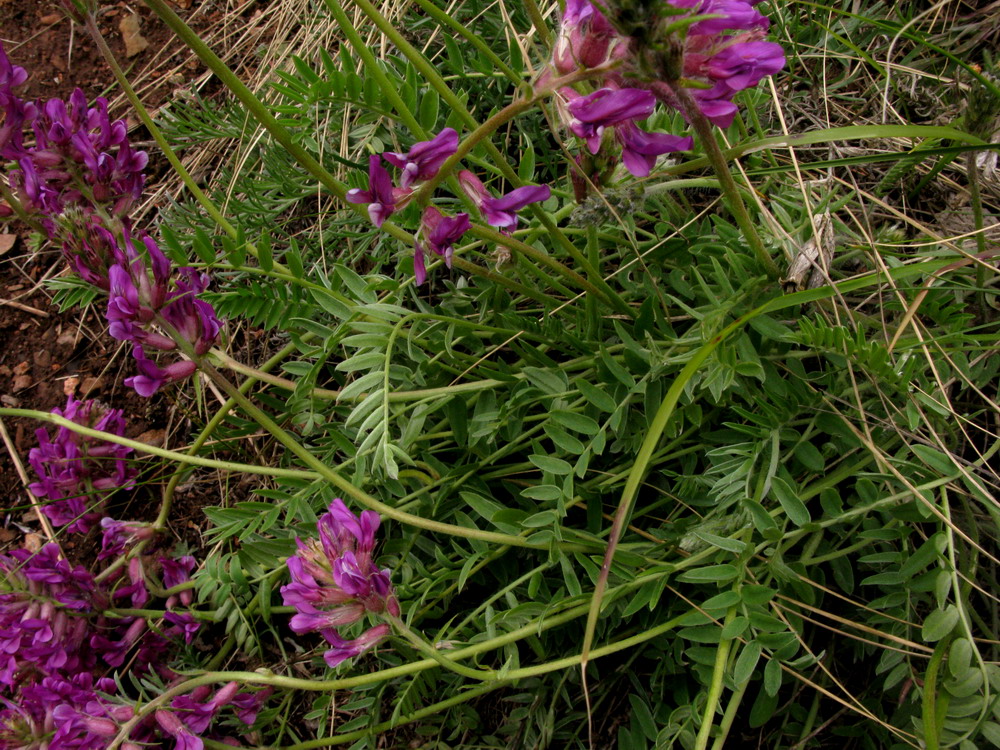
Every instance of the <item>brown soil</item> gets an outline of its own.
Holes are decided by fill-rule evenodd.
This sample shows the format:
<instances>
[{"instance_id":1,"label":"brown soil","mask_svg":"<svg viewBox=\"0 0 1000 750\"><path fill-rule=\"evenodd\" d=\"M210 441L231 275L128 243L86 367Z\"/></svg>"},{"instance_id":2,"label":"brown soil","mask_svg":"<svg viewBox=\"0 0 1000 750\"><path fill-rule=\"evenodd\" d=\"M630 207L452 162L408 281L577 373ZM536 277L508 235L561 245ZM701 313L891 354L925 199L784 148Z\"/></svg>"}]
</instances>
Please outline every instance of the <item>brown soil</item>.
<instances>
[{"instance_id":1,"label":"brown soil","mask_svg":"<svg viewBox=\"0 0 1000 750\"><path fill-rule=\"evenodd\" d=\"M166 388L149 400L139 396L122 382L133 373L130 350L107 335L101 300L86 309L59 313L42 281L63 275L65 266L58 252L44 245L38 252L30 229L14 222L0 225L0 406L48 411L65 405L68 394L99 400L125 412L129 437L172 448L184 445L193 428L187 416L189 389ZM133 124L109 68L85 30L71 23L54 2L39 0L0 0L0 37L12 62L27 69L30 79L17 93L27 98L65 97L79 86L91 101L102 94L112 102L112 113ZM205 73L171 32L141 4L102 6L98 25L147 106L153 108L168 100L175 90ZM0 449L0 544L22 543L24 533L43 533L23 485L36 479L28 463L28 451L37 444L34 419L0 419L4 439ZM216 482L194 479L178 491L171 516L171 529L194 549L201 545L200 532L206 524L201 507L220 503ZM157 513L162 480L146 473L135 490L113 496L108 512L112 517L148 521ZM123 18L138 12L139 32L149 46L128 58L120 26ZM68 554L84 562L96 543L96 532L87 539L65 534L61 541ZM214 23L221 11L196 12L189 0L174 8L198 30ZM132 128L131 140L151 152L150 177L155 181L162 159L143 141L149 137L142 128Z\"/></svg>"}]
</instances>

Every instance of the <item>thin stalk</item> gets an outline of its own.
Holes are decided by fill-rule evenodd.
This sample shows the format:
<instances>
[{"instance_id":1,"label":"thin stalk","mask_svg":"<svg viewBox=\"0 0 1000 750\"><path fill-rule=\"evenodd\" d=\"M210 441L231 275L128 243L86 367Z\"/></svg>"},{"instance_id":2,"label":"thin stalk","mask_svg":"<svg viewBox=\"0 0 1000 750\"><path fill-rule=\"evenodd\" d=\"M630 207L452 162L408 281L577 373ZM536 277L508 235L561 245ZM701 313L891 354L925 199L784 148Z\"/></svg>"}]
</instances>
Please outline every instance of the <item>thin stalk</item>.
<instances>
[{"instance_id":1,"label":"thin stalk","mask_svg":"<svg viewBox=\"0 0 1000 750\"><path fill-rule=\"evenodd\" d=\"M586 228L587 256L590 263L594 268L599 269L600 264L599 251L599 245L596 224L590 223ZM590 331L589 336L590 340L598 340L599 322L599 313L596 305L596 301L592 296L588 296L585 302L585 307L587 320Z\"/></svg>"},{"instance_id":2,"label":"thin stalk","mask_svg":"<svg viewBox=\"0 0 1000 750\"><path fill-rule=\"evenodd\" d=\"M695 750L706 750L711 736L711 731L714 724L714 718L722 694L724 678L727 670L733 639L729 638L721 641L717 649L714 667L701 725L695 743ZM732 621L736 613L735 607L731 607L728 611L725 621L726 625Z\"/></svg>"},{"instance_id":3,"label":"thin stalk","mask_svg":"<svg viewBox=\"0 0 1000 750\"><path fill-rule=\"evenodd\" d=\"M474 392L496 388L507 384L507 382L493 379L488 379L420 390L393 391L386 396L389 402L406 402L424 399L454 395L455 393ZM294 381L242 364L220 350L212 350L211 356L227 369L279 388L294 391L299 387ZM341 391L322 388L314 388L307 391L310 396L320 400L333 401L360 402L368 396L366 392L345 400L341 398ZM294 348L294 344L287 348Z\"/></svg>"},{"instance_id":4,"label":"thin stalk","mask_svg":"<svg viewBox=\"0 0 1000 750\"><path fill-rule=\"evenodd\" d=\"M730 171L725 158L718 144L711 124L701 111L688 91L679 85L671 88L684 109L686 114L705 150L714 172L718 178L724 195L738 225L746 240L757 259L772 280L778 279L780 275L779 269L767 251L755 228Z\"/></svg>"},{"instance_id":5,"label":"thin stalk","mask_svg":"<svg viewBox=\"0 0 1000 750\"><path fill-rule=\"evenodd\" d=\"M138 452L150 454L172 461L237 473L249 473L280 477L307 479L320 479L320 474L314 471L262 466L210 459L160 448L131 439L85 427L63 417L46 412L0 407L0 416L6 416L31 419L63 427L83 436L130 447Z\"/></svg>"},{"instance_id":6,"label":"thin stalk","mask_svg":"<svg viewBox=\"0 0 1000 750\"><path fill-rule=\"evenodd\" d=\"M719 732L713 745L711 750L723 750L725 746L728 735L751 680L747 678L734 692L730 698L729 703L719 724Z\"/></svg>"},{"instance_id":7,"label":"thin stalk","mask_svg":"<svg viewBox=\"0 0 1000 750\"><path fill-rule=\"evenodd\" d=\"M970 199L973 211L974 226L976 233L977 253L982 258L986 257L987 245L984 229L984 216L979 183L979 175L975 152L968 152L966 156L966 170L969 183ZM986 278L986 263L978 263L976 270L976 280L978 305L980 309L980 317L985 320L989 307L985 290Z\"/></svg>"},{"instance_id":8,"label":"thin stalk","mask_svg":"<svg viewBox=\"0 0 1000 750\"><path fill-rule=\"evenodd\" d=\"M318 738L282 747L280 750L311 750L347 743L418 721L429 716L439 717L443 711L460 704L472 700L510 683L505 679L465 689L451 697L395 719L384 721L364 729L332 737ZM222 750L232 750L231 746L225 746Z\"/></svg>"},{"instance_id":9,"label":"thin stalk","mask_svg":"<svg viewBox=\"0 0 1000 750\"><path fill-rule=\"evenodd\" d=\"M221 228L231 237L235 238L237 234L236 230L197 184L154 122L119 65L113 52L107 44L96 23L93 12L85 15L85 27L110 67L116 80L121 87L135 112L186 187L198 202L217 224Z\"/></svg>"},{"instance_id":10,"label":"thin stalk","mask_svg":"<svg viewBox=\"0 0 1000 750\"><path fill-rule=\"evenodd\" d=\"M494 670L480 670L466 667L450 659L425 641L422 637L413 631L399 618L387 613L382 616L390 622L409 644L424 656L432 659L445 669L459 675L480 681L493 682L499 678Z\"/></svg>"},{"instance_id":11,"label":"thin stalk","mask_svg":"<svg viewBox=\"0 0 1000 750\"><path fill-rule=\"evenodd\" d=\"M540 42L546 47L550 47L552 43L550 33L538 6L535 0L523 0L524 7L537 32Z\"/></svg>"},{"instance_id":12,"label":"thin stalk","mask_svg":"<svg viewBox=\"0 0 1000 750\"><path fill-rule=\"evenodd\" d=\"M467 528L412 515L385 504L357 488L317 458L240 392L208 362L202 362L199 367L250 416L284 446L325 479L366 507L394 520L429 531L494 543L521 547L547 549L548 543L537 544L528 542L524 537ZM563 547L584 551L592 549L586 545L572 544Z\"/></svg>"},{"instance_id":13,"label":"thin stalk","mask_svg":"<svg viewBox=\"0 0 1000 750\"><path fill-rule=\"evenodd\" d=\"M465 39L488 58L513 84L518 85L524 80L494 52L479 36L428 0L414 0L415 4L419 7L429 16L433 18L439 23L452 29Z\"/></svg>"}]
</instances>

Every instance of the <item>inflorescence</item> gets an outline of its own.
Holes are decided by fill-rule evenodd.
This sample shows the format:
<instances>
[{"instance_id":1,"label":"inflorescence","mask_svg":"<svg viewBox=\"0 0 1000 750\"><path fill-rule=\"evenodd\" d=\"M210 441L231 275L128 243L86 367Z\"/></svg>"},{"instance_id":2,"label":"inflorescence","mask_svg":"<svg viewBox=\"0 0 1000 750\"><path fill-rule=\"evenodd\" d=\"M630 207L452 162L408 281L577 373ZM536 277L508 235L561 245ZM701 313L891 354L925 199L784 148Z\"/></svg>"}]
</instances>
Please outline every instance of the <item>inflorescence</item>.
<instances>
[{"instance_id":1,"label":"inflorescence","mask_svg":"<svg viewBox=\"0 0 1000 750\"><path fill-rule=\"evenodd\" d=\"M6 161L6 201L0 199L0 218L13 216L15 212L39 226L53 243L57 244L73 270L85 281L108 294L107 318L111 336L130 343L139 374L124 381L141 395L149 397L165 384L190 377L197 368L196 359L206 353L218 339L221 325L211 305L197 298L210 284L208 275L187 267L175 268L145 231L134 226L128 214L141 197L148 154L131 148L124 120L111 121L106 98L99 98L91 108L79 88L67 100L51 99L43 103L26 101L13 93L27 78L26 70L11 63L0 44L0 108L4 118L0 127L0 158ZM155 357L156 353L176 352L181 347L188 356L162 365Z\"/></svg>"}]
</instances>

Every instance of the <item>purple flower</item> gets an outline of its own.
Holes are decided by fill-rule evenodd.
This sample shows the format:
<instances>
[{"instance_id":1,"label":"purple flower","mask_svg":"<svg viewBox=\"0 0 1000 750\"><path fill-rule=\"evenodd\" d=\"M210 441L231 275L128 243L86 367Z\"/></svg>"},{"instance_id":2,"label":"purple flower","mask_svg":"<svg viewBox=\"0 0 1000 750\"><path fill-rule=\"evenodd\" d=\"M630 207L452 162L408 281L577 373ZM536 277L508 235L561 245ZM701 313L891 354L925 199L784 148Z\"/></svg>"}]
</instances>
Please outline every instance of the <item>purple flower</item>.
<instances>
[{"instance_id":1,"label":"purple flower","mask_svg":"<svg viewBox=\"0 0 1000 750\"><path fill-rule=\"evenodd\" d=\"M139 374L124 381L127 386L134 388L138 394L144 397L150 397L166 384L185 379L193 374L197 368L196 362L188 360L179 360L162 369L146 355L141 346L135 345L133 349L133 357L136 361Z\"/></svg>"},{"instance_id":2,"label":"purple flower","mask_svg":"<svg viewBox=\"0 0 1000 750\"><path fill-rule=\"evenodd\" d=\"M381 227L385 220L396 211L396 192L393 187L391 178L388 172L381 164L381 158L377 155L371 155L369 161L369 190L353 189L346 191L346 201L353 204L368 204L368 215L376 227Z\"/></svg>"},{"instance_id":3,"label":"purple flower","mask_svg":"<svg viewBox=\"0 0 1000 750\"><path fill-rule=\"evenodd\" d=\"M365 613L398 615L400 611L391 586L389 570L377 568L372 557L380 517L368 509L356 517L338 497L318 522L319 539L297 540L298 550L287 562L292 582L281 588L284 604L295 607L297 613L292 619L292 628L296 633L319 632L335 647L324 656L332 666L370 647L388 633L388 627L384 625L384 633L375 627L376 637L365 634L355 641L343 640L335 628L359 621Z\"/></svg>"},{"instance_id":4,"label":"purple flower","mask_svg":"<svg viewBox=\"0 0 1000 750\"><path fill-rule=\"evenodd\" d=\"M577 136L586 140L591 153L596 154L600 148L602 134L606 128L629 120L644 119L652 113L655 102L653 94L645 90L630 88L619 89L603 88L588 96L575 98L569 103L568 108L571 118L569 127Z\"/></svg>"},{"instance_id":5,"label":"purple flower","mask_svg":"<svg viewBox=\"0 0 1000 750\"><path fill-rule=\"evenodd\" d=\"M129 585L116 589L113 594L113 598L128 598L133 608L142 608L149 600L149 593L146 584L142 561L136 557L129 559L128 568Z\"/></svg>"},{"instance_id":6,"label":"purple flower","mask_svg":"<svg viewBox=\"0 0 1000 750\"><path fill-rule=\"evenodd\" d=\"M65 560L60 558L58 545L50 543L34 554L23 549L15 550L8 555L0 555L0 568L5 584L0 595L0 684L13 686L22 680L22 672L29 671L43 675L64 671L72 672L81 668L81 648L87 639L89 623L86 615L107 604L95 591L95 582L90 573L81 567L74 568Z\"/></svg>"},{"instance_id":7,"label":"purple flower","mask_svg":"<svg viewBox=\"0 0 1000 750\"><path fill-rule=\"evenodd\" d=\"M193 556L184 556L176 559L168 558L160 558L161 572L164 587L169 589L191 580L190 575L197 566L197 562ZM193 592L187 588L178 595L169 597L167 601L167 608L173 606L175 599L185 606L190 606L193 600Z\"/></svg>"},{"instance_id":8,"label":"purple flower","mask_svg":"<svg viewBox=\"0 0 1000 750\"><path fill-rule=\"evenodd\" d=\"M35 431L40 445L29 452L29 461L40 480L28 487L36 496L52 500L42 508L54 525L67 527L68 531L85 533L101 515L97 510L88 510L88 499L94 508L99 508L106 494L114 489L131 487L136 471L126 460L132 449L115 443L79 435L68 428L59 427L53 441L43 427ZM70 396L64 409L54 409L52 413L70 420L76 424L120 436L124 435L125 423L121 410L106 409L93 401L79 401Z\"/></svg>"},{"instance_id":9,"label":"purple flower","mask_svg":"<svg viewBox=\"0 0 1000 750\"><path fill-rule=\"evenodd\" d=\"M452 264L453 244L458 241L471 226L469 215L465 213L446 218L439 210L432 206L428 206L424 210L418 235L423 237L423 243L419 238L415 244L414 272L417 285L422 284L426 278L426 268L424 256L425 249L437 255L444 258L446 265L450 268Z\"/></svg>"},{"instance_id":10,"label":"purple flower","mask_svg":"<svg viewBox=\"0 0 1000 750\"><path fill-rule=\"evenodd\" d=\"M352 658L375 646L389 635L390 629L388 624L382 624L368 629L357 638L352 640L344 639L334 629L323 631L322 635L332 647L324 653L324 659L331 668L335 667L347 659Z\"/></svg>"},{"instance_id":11,"label":"purple flower","mask_svg":"<svg viewBox=\"0 0 1000 750\"><path fill-rule=\"evenodd\" d=\"M747 41L727 46L707 62L707 72L713 80L723 83L734 92L755 86L764 78L780 71L785 66L785 59L782 47L776 43L764 41Z\"/></svg>"},{"instance_id":12,"label":"purple flower","mask_svg":"<svg viewBox=\"0 0 1000 750\"><path fill-rule=\"evenodd\" d=\"M207 686L201 686L197 688L189 695L180 696L171 702L171 707L182 718L184 725L192 731L201 734L207 731L212 721L220 708L231 703L238 691L239 685L235 682L229 682L217 691L210 699L206 700L211 694L211 688Z\"/></svg>"},{"instance_id":13,"label":"purple flower","mask_svg":"<svg viewBox=\"0 0 1000 750\"><path fill-rule=\"evenodd\" d=\"M691 25L688 29L688 35L718 35L731 30L749 30L756 29L767 30L769 26L769 20L753 7L751 3L744 0L705 0L695 11L695 15L715 15L720 17L702 20ZM678 6L674 1L673 5Z\"/></svg>"},{"instance_id":14,"label":"purple flower","mask_svg":"<svg viewBox=\"0 0 1000 750\"><path fill-rule=\"evenodd\" d=\"M123 554L127 546L133 545L139 541L150 539L154 533L152 525L148 523L119 521L105 516L100 522L102 530L102 548L97 557L99 561Z\"/></svg>"},{"instance_id":15,"label":"purple flower","mask_svg":"<svg viewBox=\"0 0 1000 750\"><path fill-rule=\"evenodd\" d=\"M173 712L162 709L157 709L154 715L156 721L162 729L176 740L175 750L204 750L204 742L189 730L180 719Z\"/></svg>"},{"instance_id":16,"label":"purple flower","mask_svg":"<svg viewBox=\"0 0 1000 750\"><path fill-rule=\"evenodd\" d=\"M171 294L166 305L162 310L163 318L186 340L193 346L197 355L205 355L217 341L222 326L210 304L195 297L206 290L210 281L209 275L185 266L179 270L179 277L176 281L176 291Z\"/></svg>"},{"instance_id":17,"label":"purple flower","mask_svg":"<svg viewBox=\"0 0 1000 750\"><path fill-rule=\"evenodd\" d=\"M568 74L580 67L596 67L613 58L616 50L624 50L627 45L627 40L616 32L605 16L587 0L567 0L560 26L560 32L553 49L552 65L559 73Z\"/></svg>"},{"instance_id":18,"label":"purple flower","mask_svg":"<svg viewBox=\"0 0 1000 750\"><path fill-rule=\"evenodd\" d=\"M507 233L512 233L516 228L518 222L517 211L532 203L545 201L552 195L549 186L526 186L513 190L499 198L494 198L476 176L467 170L458 173L459 182L463 190L481 211L488 224L499 228Z\"/></svg>"},{"instance_id":19,"label":"purple flower","mask_svg":"<svg viewBox=\"0 0 1000 750\"><path fill-rule=\"evenodd\" d=\"M615 126L615 135L622 147L622 159L629 172L635 177L647 177L659 155L692 149L694 138L674 136L670 134L650 133L639 128L630 121Z\"/></svg>"},{"instance_id":20,"label":"purple flower","mask_svg":"<svg viewBox=\"0 0 1000 750\"><path fill-rule=\"evenodd\" d=\"M402 170L400 185L403 189L410 188L414 183L429 179L435 175L445 160L456 152L458 145L458 134L453 128L445 128L431 140L416 143L407 154L391 152L382 153L382 158Z\"/></svg>"},{"instance_id":21,"label":"purple flower","mask_svg":"<svg viewBox=\"0 0 1000 750\"><path fill-rule=\"evenodd\" d=\"M236 710L237 717L248 726L253 724L263 704L273 692L273 688L269 687L257 692L248 692L240 693L233 697L231 703Z\"/></svg>"}]
</instances>

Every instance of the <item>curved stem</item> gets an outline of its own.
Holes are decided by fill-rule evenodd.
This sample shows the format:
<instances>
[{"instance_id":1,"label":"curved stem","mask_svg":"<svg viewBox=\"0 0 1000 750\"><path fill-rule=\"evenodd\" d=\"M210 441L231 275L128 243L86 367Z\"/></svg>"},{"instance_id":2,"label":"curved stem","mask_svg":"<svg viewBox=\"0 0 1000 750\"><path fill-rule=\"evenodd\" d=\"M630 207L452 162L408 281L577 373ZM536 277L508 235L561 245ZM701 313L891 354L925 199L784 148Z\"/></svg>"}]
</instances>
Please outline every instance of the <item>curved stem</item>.
<instances>
[{"instance_id":1,"label":"curved stem","mask_svg":"<svg viewBox=\"0 0 1000 750\"><path fill-rule=\"evenodd\" d=\"M310 680L277 675L263 669L257 672L215 672L198 676L171 687L141 707L130 720L122 725L117 736L109 743L108 750L116 750L129 736L133 728L147 716L176 697L201 686L233 681L255 685L262 685L319 692L327 692L380 682L419 672L439 665L433 658L353 677L329 680ZM560 614L536 621L508 633L459 650L452 654L452 660L458 660L496 649L572 620L586 613L587 605L580 605ZM592 656L596 658L627 649L655 638L677 627L690 614L690 610L666 622L645 631L594 650ZM574 666L580 662L582 654L572 656L533 666L510 670L504 673L502 679L508 681L533 677ZM345 735L325 741L327 745L341 744L371 733L369 728L359 734ZM296 748L327 746L323 744L300 745Z\"/></svg>"},{"instance_id":2,"label":"curved stem","mask_svg":"<svg viewBox=\"0 0 1000 750\"><path fill-rule=\"evenodd\" d=\"M688 91L680 86L672 86L673 92L681 104L689 121L694 129L719 180L724 194L736 221L746 240L757 259L772 280L779 278L780 271L764 246L748 212L717 141L711 124L701 111Z\"/></svg>"},{"instance_id":3,"label":"curved stem","mask_svg":"<svg viewBox=\"0 0 1000 750\"><path fill-rule=\"evenodd\" d=\"M483 541L520 547L547 549L548 543L530 543L524 537L467 528L416 516L385 504L357 488L313 455L275 422L241 393L209 363L203 361L201 368L214 382L239 404L244 411L283 445L332 484L366 507L394 520L429 531L468 538L479 539ZM590 550L589 545L571 544L562 547L580 550Z\"/></svg>"},{"instance_id":4,"label":"curved stem","mask_svg":"<svg viewBox=\"0 0 1000 750\"><path fill-rule=\"evenodd\" d=\"M714 723L714 718L722 694L724 678L726 674L733 638L722 639L717 649L711 682L700 729L696 738L695 750L706 750ZM725 622L728 624L734 618L736 611L734 606L728 610Z\"/></svg>"},{"instance_id":5,"label":"curved stem","mask_svg":"<svg viewBox=\"0 0 1000 750\"><path fill-rule=\"evenodd\" d=\"M482 681L492 682L498 679L497 673L492 670L480 670L466 667L450 659L432 646L425 642L423 638L413 631L399 618L387 613L383 615L410 644L421 654L432 659L444 668L459 675Z\"/></svg>"},{"instance_id":6,"label":"curved stem","mask_svg":"<svg viewBox=\"0 0 1000 750\"><path fill-rule=\"evenodd\" d=\"M134 440L86 427L54 414L32 410L0 407L0 416L26 418L48 423L63 427L83 436L130 447L138 452L150 454L169 460L194 465L234 472L260 474L278 477L313 479L321 478L317 472L304 470L262 466L210 459L160 448Z\"/></svg>"},{"instance_id":7,"label":"curved stem","mask_svg":"<svg viewBox=\"0 0 1000 750\"><path fill-rule=\"evenodd\" d=\"M204 209L225 232L232 237L236 237L236 230L197 184L191 176L168 142L154 122L125 75L99 29L93 13L88 13L85 18L85 27L100 51L137 115L186 187Z\"/></svg>"}]
</instances>

